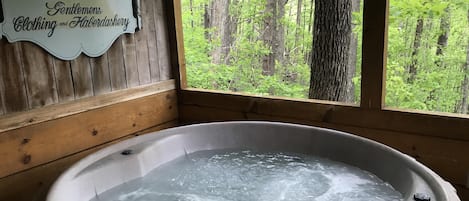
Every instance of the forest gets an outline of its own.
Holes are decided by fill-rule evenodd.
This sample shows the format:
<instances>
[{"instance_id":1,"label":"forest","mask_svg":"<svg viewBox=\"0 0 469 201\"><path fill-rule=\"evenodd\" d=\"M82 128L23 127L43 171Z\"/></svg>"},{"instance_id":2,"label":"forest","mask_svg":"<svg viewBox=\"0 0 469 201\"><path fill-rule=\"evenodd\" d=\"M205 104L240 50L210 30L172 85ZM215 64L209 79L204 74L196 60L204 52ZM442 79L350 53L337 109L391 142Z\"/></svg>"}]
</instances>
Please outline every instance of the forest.
<instances>
[{"instance_id":1,"label":"forest","mask_svg":"<svg viewBox=\"0 0 469 201\"><path fill-rule=\"evenodd\" d=\"M319 99L359 104L360 97L361 49L362 32L363 0L187 0L182 0L182 11L187 81L189 87L239 92L261 95ZM469 0L391 0L389 9L385 107L468 114L469 101Z\"/></svg>"}]
</instances>

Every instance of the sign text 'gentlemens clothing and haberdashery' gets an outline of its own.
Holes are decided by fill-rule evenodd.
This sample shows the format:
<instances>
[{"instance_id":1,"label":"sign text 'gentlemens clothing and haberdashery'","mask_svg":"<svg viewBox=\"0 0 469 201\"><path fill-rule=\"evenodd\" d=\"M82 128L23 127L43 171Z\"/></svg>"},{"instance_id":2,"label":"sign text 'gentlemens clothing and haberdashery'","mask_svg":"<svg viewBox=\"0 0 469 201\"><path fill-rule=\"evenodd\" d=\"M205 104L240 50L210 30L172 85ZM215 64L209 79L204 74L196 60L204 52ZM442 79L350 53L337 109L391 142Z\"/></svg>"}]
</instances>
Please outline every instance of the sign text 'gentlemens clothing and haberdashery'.
<instances>
[{"instance_id":1,"label":"sign text 'gentlemens clothing and haberdashery'","mask_svg":"<svg viewBox=\"0 0 469 201\"><path fill-rule=\"evenodd\" d=\"M7 38L9 42L28 41L35 43L60 59L69 60L75 59L82 53L92 57L96 57L105 53L116 39L122 34L127 33L134 33L136 29L140 28L139 4L137 0L1 0L1 5L0 10L4 11L0 14L0 34Z\"/></svg>"}]
</instances>

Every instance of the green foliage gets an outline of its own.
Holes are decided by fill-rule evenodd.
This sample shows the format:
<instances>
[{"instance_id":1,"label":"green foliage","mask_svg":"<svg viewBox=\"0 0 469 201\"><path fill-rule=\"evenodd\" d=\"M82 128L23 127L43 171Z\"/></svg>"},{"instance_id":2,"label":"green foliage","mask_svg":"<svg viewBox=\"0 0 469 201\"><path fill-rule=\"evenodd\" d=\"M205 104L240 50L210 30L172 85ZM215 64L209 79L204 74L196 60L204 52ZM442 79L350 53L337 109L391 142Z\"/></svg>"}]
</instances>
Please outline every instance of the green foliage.
<instances>
[{"instance_id":1,"label":"green foliage","mask_svg":"<svg viewBox=\"0 0 469 201\"><path fill-rule=\"evenodd\" d=\"M462 98L461 85L464 78L462 70L466 60L466 48L469 38L469 25L467 20L468 4L461 0L432 1L428 0L412 0L408 1L398 0L391 0L390 5L390 20L388 30L388 55L386 89L386 106L422 110L450 112L456 112L456 108ZM447 46L443 48L443 55L436 55L438 37L444 33L440 28L441 19L446 17L450 24ZM416 25L419 17L424 23L420 47L417 50L417 55L413 56ZM414 58L416 62L417 75L415 82L409 82L409 66Z\"/></svg>"},{"instance_id":2,"label":"green foliage","mask_svg":"<svg viewBox=\"0 0 469 201\"><path fill-rule=\"evenodd\" d=\"M219 38L206 39L205 34L212 35L215 30L204 28L204 6L210 4L210 0L192 0L192 9L190 0L183 0L183 20L187 78L189 87L235 91L261 95L285 96L299 98L308 98L310 70L305 61L305 56L311 51L312 43L311 21L309 17L312 6L310 1L304 1L301 26L296 25L296 15L297 1L289 1L285 8L287 15L278 21L285 27L286 54L290 55L285 63L276 62L276 72L274 76L262 76L261 62L263 57L272 52L260 39L263 29L264 18L272 14L263 12L267 0L253 0L243 3L231 4L229 13L236 16L238 22L237 27L237 32L233 33L236 39L231 49L228 65L218 65L212 64L211 53L222 44Z\"/></svg>"},{"instance_id":3,"label":"green foliage","mask_svg":"<svg viewBox=\"0 0 469 201\"><path fill-rule=\"evenodd\" d=\"M230 14L237 17L237 28L227 64L217 65L212 63L212 52L221 45L220 38L206 38L206 34L214 34L215 28L204 28L204 6L209 5L211 0L182 0L185 52L187 67L187 79L190 87L234 91L262 95L284 96L307 99L310 80L310 68L306 62L312 47L312 30L314 5L311 5L313 1L303 1L300 25L297 22L297 1L288 1L285 7L285 16L277 21L285 27L285 62L277 61L275 73L272 77L262 75L262 58L272 52L260 39L263 29L264 18L271 13L263 13L267 0L231 1ZM389 16L386 85L386 105L392 107L449 112L454 112L462 97L461 86L464 76L462 69L466 61L466 49L469 39L469 25L467 17L469 6L466 0L391 0L390 5ZM353 13L354 32L358 39L357 63L356 76L352 79L355 86L355 103L360 101L361 68L362 11ZM450 26L447 43L442 55L436 55L438 37L444 32L440 28L441 18L448 18ZM424 24L419 47L413 56L417 19L422 19ZM410 81L409 66L415 61L417 72L415 80Z\"/></svg>"}]
</instances>

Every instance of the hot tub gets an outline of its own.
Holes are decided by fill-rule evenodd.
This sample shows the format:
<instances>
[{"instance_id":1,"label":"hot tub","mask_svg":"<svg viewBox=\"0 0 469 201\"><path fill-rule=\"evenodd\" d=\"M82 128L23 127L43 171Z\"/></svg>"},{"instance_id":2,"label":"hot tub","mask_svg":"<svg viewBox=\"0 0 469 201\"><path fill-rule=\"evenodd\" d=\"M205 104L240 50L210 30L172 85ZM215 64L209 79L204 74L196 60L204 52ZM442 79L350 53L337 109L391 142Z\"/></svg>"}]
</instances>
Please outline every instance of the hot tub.
<instances>
[{"instance_id":1,"label":"hot tub","mask_svg":"<svg viewBox=\"0 0 469 201\"><path fill-rule=\"evenodd\" d=\"M60 176L49 192L47 201L87 201L112 188L142 177L155 168L176 158L192 153L205 150L244 149L260 151L278 151L318 156L348 164L370 172L389 184L403 195L405 201L418 200L414 197L427 197L434 201L460 201L454 188L431 170L410 157L382 144L364 138L338 131L314 127L292 124L268 122L223 122L219 123L198 124L174 128L130 139L103 149L79 161Z\"/></svg>"}]
</instances>

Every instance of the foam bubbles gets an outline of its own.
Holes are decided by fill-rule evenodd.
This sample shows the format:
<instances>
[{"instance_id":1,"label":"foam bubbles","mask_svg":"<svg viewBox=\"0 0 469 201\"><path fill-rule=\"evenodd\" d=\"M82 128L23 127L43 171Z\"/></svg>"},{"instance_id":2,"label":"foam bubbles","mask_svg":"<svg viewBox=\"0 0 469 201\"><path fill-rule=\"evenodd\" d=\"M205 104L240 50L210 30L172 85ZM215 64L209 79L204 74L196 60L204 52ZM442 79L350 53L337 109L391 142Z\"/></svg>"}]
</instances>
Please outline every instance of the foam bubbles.
<instances>
[{"instance_id":1,"label":"foam bubbles","mask_svg":"<svg viewBox=\"0 0 469 201\"><path fill-rule=\"evenodd\" d=\"M119 186L96 197L92 201L222 201L368 201L398 201L403 200L399 192L395 191L392 186L382 181L373 174L345 164L317 157L297 154L277 153L259 153L246 150L242 151L204 151L184 156L155 169L143 178Z\"/></svg>"}]
</instances>

